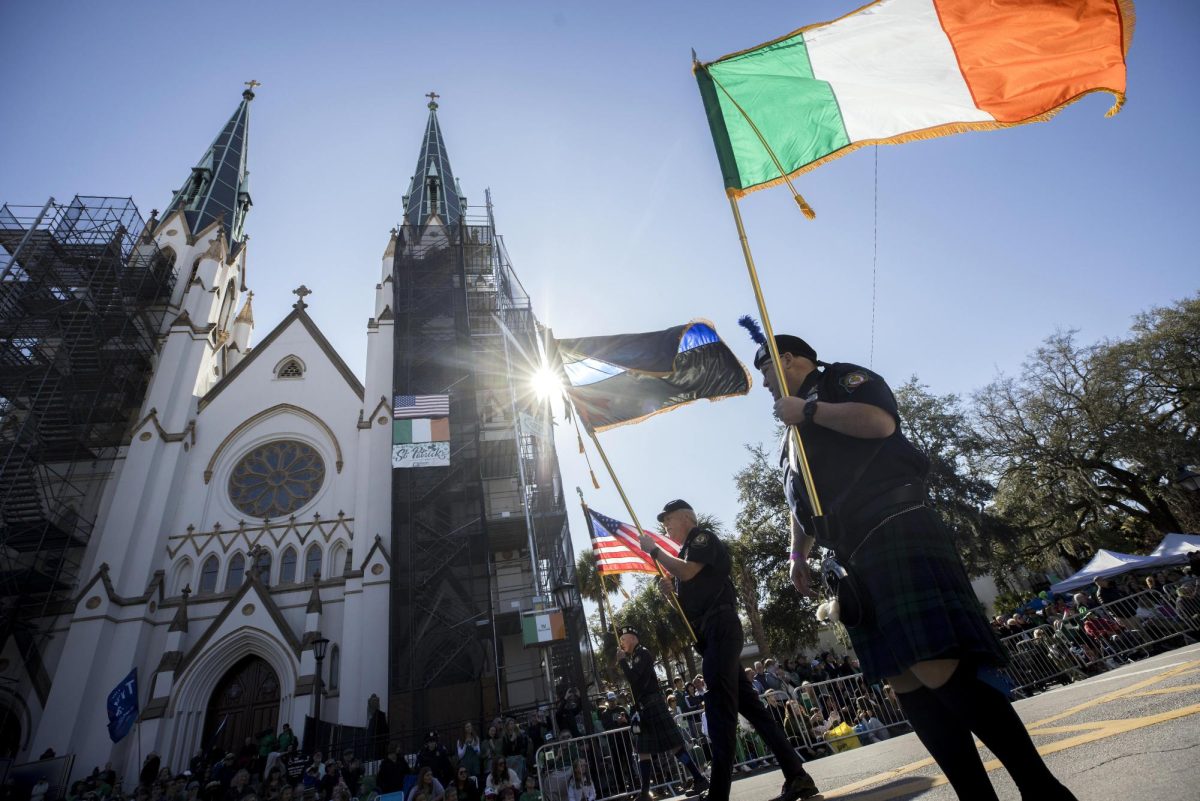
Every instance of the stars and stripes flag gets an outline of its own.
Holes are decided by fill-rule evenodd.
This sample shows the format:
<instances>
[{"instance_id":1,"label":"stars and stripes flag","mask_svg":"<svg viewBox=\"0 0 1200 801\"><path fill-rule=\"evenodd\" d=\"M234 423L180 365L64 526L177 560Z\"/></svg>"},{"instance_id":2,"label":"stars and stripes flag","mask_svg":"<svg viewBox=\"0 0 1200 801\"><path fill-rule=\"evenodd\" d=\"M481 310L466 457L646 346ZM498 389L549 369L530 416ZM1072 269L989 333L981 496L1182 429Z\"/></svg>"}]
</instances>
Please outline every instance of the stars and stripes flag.
<instances>
[{"instance_id":1,"label":"stars and stripes flag","mask_svg":"<svg viewBox=\"0 0 1200 801\"><path fill-rule=\"evenodd\" d=\"M394 419L449 417L449 395L394 395L393 415Z\"/></svg>"},{"instance_id":2,"label":"stars and stripes flag","mask_svg":"<svg viewBox=\"0 0 1200 801\"><path fill-rule=\"evenodd\" d=\"M657 573L653 560L640 546L637 530L633 525L610 518L589 508L588 511L593 552L596 558L598 572L603 575L626 573ZM672 555L678 555L679 546L669 538L656 532L645 531L662 550Z\"/></svg>"}]
</instances>

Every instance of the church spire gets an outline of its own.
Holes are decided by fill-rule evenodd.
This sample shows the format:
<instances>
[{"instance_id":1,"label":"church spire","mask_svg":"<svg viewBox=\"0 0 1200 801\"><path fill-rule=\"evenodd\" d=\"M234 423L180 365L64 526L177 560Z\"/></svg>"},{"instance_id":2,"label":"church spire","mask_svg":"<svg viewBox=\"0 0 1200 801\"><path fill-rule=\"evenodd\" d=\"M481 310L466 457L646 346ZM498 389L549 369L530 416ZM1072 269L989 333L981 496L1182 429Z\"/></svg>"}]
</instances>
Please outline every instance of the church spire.
<instances>
[{"instance_id":1,"label":"church spire","mask_svg":"<svg viewBox=\"0 0 1200 801\"><path fill-rule=\"evenodd\" d=\"M195 167L162 216L164 220L176 211L183 211L193 235L198 234L219 220L224 227L234 252L244 244L244 221L251 204L247 165L249 106L255 95L253 89L260 84L256 81L249 81L241 103Z\"/></svg>"},{"instance_id":2,"label":"church spire","mask_svg":"<svg viewBox=\"0 0 1200 801\"><path fill-rule=\"evenodd\" d=\"M445 225L453 225L460 220L466 205L466 201L452 172L437 116L437 93L431 92L426 96L431 99L428 104L429 112L426 130L408 193L404 197L404 216L407 223L418 230L422 229L434 215Z\"/></svg>"}]
</instances>

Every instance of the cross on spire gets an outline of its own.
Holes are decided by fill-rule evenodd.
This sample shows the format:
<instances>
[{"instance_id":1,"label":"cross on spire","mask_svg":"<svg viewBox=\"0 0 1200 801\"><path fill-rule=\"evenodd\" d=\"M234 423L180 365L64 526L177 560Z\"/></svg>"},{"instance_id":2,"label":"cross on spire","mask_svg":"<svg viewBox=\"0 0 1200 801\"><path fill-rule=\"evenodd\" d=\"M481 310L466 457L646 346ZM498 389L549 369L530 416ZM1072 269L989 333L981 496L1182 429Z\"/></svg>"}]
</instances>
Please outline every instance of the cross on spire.
<instances>
[{"instance_id":1,"label":"cross on spire","mask_svg":"<svg viewBox=\"0 0 1200 801\"><path fill-rule=\"evenodd\" d=\"M251 100L255 97L254 90L257 86L261 86L262 83L253 79L244 83L248 88L243 93L243 97L248 100Z\"/></svg>"},{"instance_id":2,"label":"cross on spire","mask_svg":"<svg viewBox=\"0 0 1200 801\"><path fill-rule=\"evenodd\" d=\"M428 106L431 110L438 108L437 98L441 97L435 92L431 91L431 92L424 95L430 99Z\"/></svg>"},{"instance_id":3,"label":"cross on spire","mask_svg":"<svg viewBox=\"0 0 1200 801\"><path fill-rule=\"evenodd\" d=\"M291 292L298 296L299 300L294 304L294 308L305 308L308 304L304 301L305 297L312 294L312 291L302 284L301 286Z\"/></svg>"}]
</instances>

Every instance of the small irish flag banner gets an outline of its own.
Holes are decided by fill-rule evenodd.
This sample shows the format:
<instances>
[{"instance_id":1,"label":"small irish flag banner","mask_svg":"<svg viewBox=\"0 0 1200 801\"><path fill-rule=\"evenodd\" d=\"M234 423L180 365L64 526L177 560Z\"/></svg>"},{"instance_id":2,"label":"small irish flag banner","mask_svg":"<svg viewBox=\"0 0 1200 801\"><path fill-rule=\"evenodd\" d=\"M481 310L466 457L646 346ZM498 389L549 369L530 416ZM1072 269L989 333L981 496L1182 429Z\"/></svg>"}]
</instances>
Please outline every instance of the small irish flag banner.
<instances>
[{"instance_id":1,"label":"small irish flag banner","mask_svg":"<svg viewBox=\"0 0 1200 801\"><path fill-rule=\"evenodd\" d=\"M548 610L522 614L522 638L524 646L533 646L566 639L566 633L564 617L562 611L557 609Z\"/></svg>"},{"instance_id":2,"label":"small irish flag banner","mask_svg":"<svg viewBox=\"0 0 1200 801\"><path fill-rule=\"evenodd\" d=\"M449 395L422 396L414 395L395 395L393 406L392 468L416 468L449 466L450 460Z\"/></svg>"},{"instance_id":3,"label":"small irish flag banner","mask_svg":"<svg viewBox=\"0 0 1200 801\"><path fill-rule=\"evenodd\" d=\"M694 66L728 194L737 197L806 171L863 146L931 138L972 130L994 129L1045 120L1066 105L1092 92L1109 92L1117 99L1108 116L1120 109L1126 92L1126 54L1133 30L1133 0L879 0L834 21L807 26L768 43Z\"/></svg>"}]
</instances>

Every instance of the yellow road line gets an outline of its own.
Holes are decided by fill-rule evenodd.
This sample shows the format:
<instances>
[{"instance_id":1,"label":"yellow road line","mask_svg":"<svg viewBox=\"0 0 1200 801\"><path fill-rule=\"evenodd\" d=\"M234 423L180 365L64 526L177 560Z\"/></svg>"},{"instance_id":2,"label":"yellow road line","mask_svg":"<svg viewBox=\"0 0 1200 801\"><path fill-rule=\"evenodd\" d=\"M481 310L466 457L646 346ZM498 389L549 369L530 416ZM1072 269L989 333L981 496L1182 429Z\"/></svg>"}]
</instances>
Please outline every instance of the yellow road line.
<instances>
[{"instance_id":1,"label":"yellow road line","mask_svg":"<svg viewBox=\"0 0 1200 801\"><path fill-rule=\"evenodd\" d=\"M1094 707L1123 697L1180 674L1191 671L1200 665L1200 661L1193 661L1176 668L1074 706L1064 711L1038 721L1026 724L1027 728L1031 730L1062 719Z\"/></svg>"},{"instance_id":2,"label":"yellow road line","mask_svg":"<svg viewBox=\"0 0 1200 801\"><path fill-rule=\"evenodd\" d=\"M1176 694L1200 689L1200 684L1188 684L1140 692L1127 696L1130 698L1137 698Z\"/></svg>"},{"instance_id":3,"label":"yellow road line","mask_svg":"<svg viewBox=\"0 0 1200 801\"><path fill-rule=\"evenodd\" d=\"M1081 731L1086 733L1056 741L1037 748L1043 756L1146 727L1200 713L1200 703L1148 716L1123 720L1101 721L1052 727L1047 725L1067 717L1108 702L1127 697L1139 697L1138 691L1170 678L1200 670L1200 659L1080 704L1060 713L1026 725L1031 734L1040 735ZM830 799L845 797L862 789L900 778L917 770L937 764L930 758L925 758L891 770L885 771L824 793L823 798ZM901 783L879 788L864 795L855 795L855 801L883 801L945 784L949 781L940 773L935 775L915 777ZM1003 766L994 758L985 764L985 769L990 772ZM1175 690L1174 687L1143 694L1167 693ZM1189 685L1193 690L1200 685Z\"/></svg>"}]
</instances>

